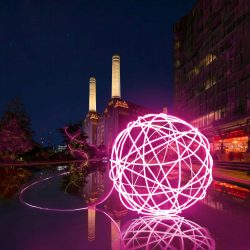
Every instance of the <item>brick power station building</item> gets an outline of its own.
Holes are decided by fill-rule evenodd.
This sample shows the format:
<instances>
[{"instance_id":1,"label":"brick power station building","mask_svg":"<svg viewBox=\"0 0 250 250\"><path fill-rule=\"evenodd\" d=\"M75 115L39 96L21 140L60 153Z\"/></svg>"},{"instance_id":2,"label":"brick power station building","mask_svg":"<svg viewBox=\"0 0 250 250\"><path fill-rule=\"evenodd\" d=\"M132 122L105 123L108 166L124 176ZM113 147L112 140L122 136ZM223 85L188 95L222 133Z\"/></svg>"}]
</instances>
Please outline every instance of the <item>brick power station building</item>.
<instances>
[{"instance_id":1,"label":"brick power station building","mask_svg":"<svg viewBox=\"0 0 250 250\"><path fill-rule=\"evenodd\" d=\"M184 119L190 122L201 130L209 139L212 151L217 159L222 160L250 160L250 125L250 1L246 0L198 0L196 4L190 12L174 25L174 64L175 114Z\"/></svg>"},{"instance_id":2,"label":"brick power station building","mask_svg":"<svg viewBox=\"0 0 250 250\"><path fill-rule=\"evenodd\" d=\"M116 137L121 130L125 128L130 121L135 120L140 116L149 113L149 110L141 106L131 102L125 100L121 98L120 77L120 56L115 54L112 58L112 89L111 98L102 114L97 113L96 106L96 79L93 77L90 78L89 83L89 111L84 121L84 129L88 136L89 143L97 146L104 145L109 153L112 147L113 142Z\"/></svg>"}]
</instances>

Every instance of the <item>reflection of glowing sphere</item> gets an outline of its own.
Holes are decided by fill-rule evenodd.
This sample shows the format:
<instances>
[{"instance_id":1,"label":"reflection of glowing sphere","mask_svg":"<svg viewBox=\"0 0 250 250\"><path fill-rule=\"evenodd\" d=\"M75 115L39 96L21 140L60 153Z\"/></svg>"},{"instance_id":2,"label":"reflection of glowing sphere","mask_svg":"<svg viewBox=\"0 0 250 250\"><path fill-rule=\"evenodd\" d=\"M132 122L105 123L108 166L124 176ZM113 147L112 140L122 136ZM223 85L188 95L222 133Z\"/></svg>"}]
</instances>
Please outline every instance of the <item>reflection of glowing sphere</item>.
<instances>
[{"instance_id":1,"label":"reflection of glowing sphere","mask_svg":"<svg viewBox=\"0 0 250 250\"><path fill-rule=\"evenodd\" d=\"M150 217L142 217L133 221L122 233L121 237L122 239L123 248L126 249L178 249L182 250L187 249L196 249L211 250L215 249L215 242L210 236L207 230L201 227L195 223L191 221L186 220L182 217L177 216L168 219L164 219L155 217Z\"/></svg>"},{"instance_id":2,"label":"reflection of glowing sphere","mask_svg":"<svg viewBox=\"0 0 250 250\"><path fill-rule=\"evenodd\" d=\"M209 152L209 144L207 139L195 128L184 121L172 116L161 113L162 114L151 114L140 117L135 121L128 124L127 128L120 133L117 137L112 148L110 178L113 180L115 188L119 191L121 201L128 209L147 214L175 214L195 203L197 201L204 198L208 186L212 180L212 158Z\"/></svg>"}]
</instances>

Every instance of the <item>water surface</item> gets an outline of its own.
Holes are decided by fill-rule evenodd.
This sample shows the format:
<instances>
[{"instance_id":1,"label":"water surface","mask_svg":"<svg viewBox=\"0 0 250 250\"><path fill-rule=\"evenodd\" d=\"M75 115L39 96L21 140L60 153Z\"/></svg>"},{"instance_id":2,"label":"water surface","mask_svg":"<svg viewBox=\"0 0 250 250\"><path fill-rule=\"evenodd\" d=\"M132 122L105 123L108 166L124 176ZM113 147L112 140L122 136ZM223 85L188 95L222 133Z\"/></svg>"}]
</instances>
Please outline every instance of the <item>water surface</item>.
<instances>
[{"instance_id":1,"label":"water surface","mask_svg":"<svg viewBox=\"0 0 250 250\"><path fill-rule=\"evenodd\" d=\"M65 167L41 169L32 169L31 174L18 188L8 195L0 200L0 249L7 250L46 250L51 249L55 250L106 249L118 250L123 248L138 249L175 249L203 249L242 250L250 249L250 202L248 193L241 189L231 187L224 183L216 182L210 186L206 198L184 212L180 216L173 219L143 217L127 211L119 201L118 194L113 190L111 196L105 200L111 189L111 184L107 175L107 168L97 168L93 171L84 172L81 176L81 171L73 171L77 166L70 165ZM19 196L20 191L27 187L22 193L20 202ZM65 173L70 170L70 174Z\"/></svg>"}]
</instances>

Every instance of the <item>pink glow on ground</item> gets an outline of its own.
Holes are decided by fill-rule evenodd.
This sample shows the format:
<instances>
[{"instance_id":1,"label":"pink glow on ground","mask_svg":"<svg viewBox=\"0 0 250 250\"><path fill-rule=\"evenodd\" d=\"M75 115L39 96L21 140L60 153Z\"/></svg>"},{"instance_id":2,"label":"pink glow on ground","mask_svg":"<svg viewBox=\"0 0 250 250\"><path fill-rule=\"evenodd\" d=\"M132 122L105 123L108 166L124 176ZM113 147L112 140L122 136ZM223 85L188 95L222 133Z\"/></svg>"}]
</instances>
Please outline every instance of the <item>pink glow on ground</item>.
<instances>
[{"instance_id":1,"label":"pink glow on ground","mask_svg":"<svg viewBox=\"0 0 250 250\"><path fill-rule=\"evenodd\" d=\"M215 242L211 237L206 229L191 221L187 220L182 217L176 216L168 218L158 217L145 216L140 218L133 220L121 234L123 248L136 250L137 249L177 249L181 250L188 249L192 249L215 250Z\"/></svg>"},{"instance_id":2,"label":"pink glow on ground","mask_svg":"<svg viewBox=\"0 0 250 250\"><path fill-rule=\"evenodd\" d=\"M114 186L119 193L121 201L126 208L144 214L162 215L179 213L205 197L207 188L210 184L212 180L212 168L213 162L209 151L210 149L208 140L195 128L186 122L178 118L161 113L162 114L151 114L140 117L135 121L128 124L127 128L118 135L115 141L112 149L110 177L114 183Z\"/></svg>"}]
</instances>

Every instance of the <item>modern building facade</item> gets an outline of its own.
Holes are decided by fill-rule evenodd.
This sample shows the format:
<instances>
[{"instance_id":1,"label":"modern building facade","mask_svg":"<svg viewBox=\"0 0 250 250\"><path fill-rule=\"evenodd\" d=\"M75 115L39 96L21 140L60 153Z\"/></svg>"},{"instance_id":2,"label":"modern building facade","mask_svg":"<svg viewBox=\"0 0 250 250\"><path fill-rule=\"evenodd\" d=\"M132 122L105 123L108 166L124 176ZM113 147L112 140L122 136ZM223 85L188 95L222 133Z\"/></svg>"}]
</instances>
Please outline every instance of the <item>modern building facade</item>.
<instances>
[{"instance_id":1,"label":"modern building facade","mask_svg":"<svg viewBox=\"0 0 250 250\"><path fill-rule=\"evenodd\" d=\"M223 160L242 160L248 157L246 152L250 150L250 55L250 20L249 16L250 10L250 1L242 0L198 0L196 4L190 12L174 25L174 86L175 96L174 98L175 114L197 127L206 135L210 142L211 150L218 159Z\"/></svg>"},{"instance_id":2,"label":"modern building facade","mask_svg":"<svg viewBox=\"0 0 250 250\"><path fill-rule=\"evenodd\" d=\"M113 55L112 60L112 79L111 98L106 107L103 114L99 115L96 111L96 84L94 88L92 85L93 79L92 81L90 77L90 85L89 92L90 90L89 101L89 111L84 121L84 129L88 136L89 143L97 146L104 145L109 153L110 152L113 144L114 140L120 131L125 128L130 121L136 120L139 115L144 115L150 111L144 107L122 99L121 96L120 66L120 55ZM96 80L93 82L96 83Z\"/></svg>"}]
</instances>

